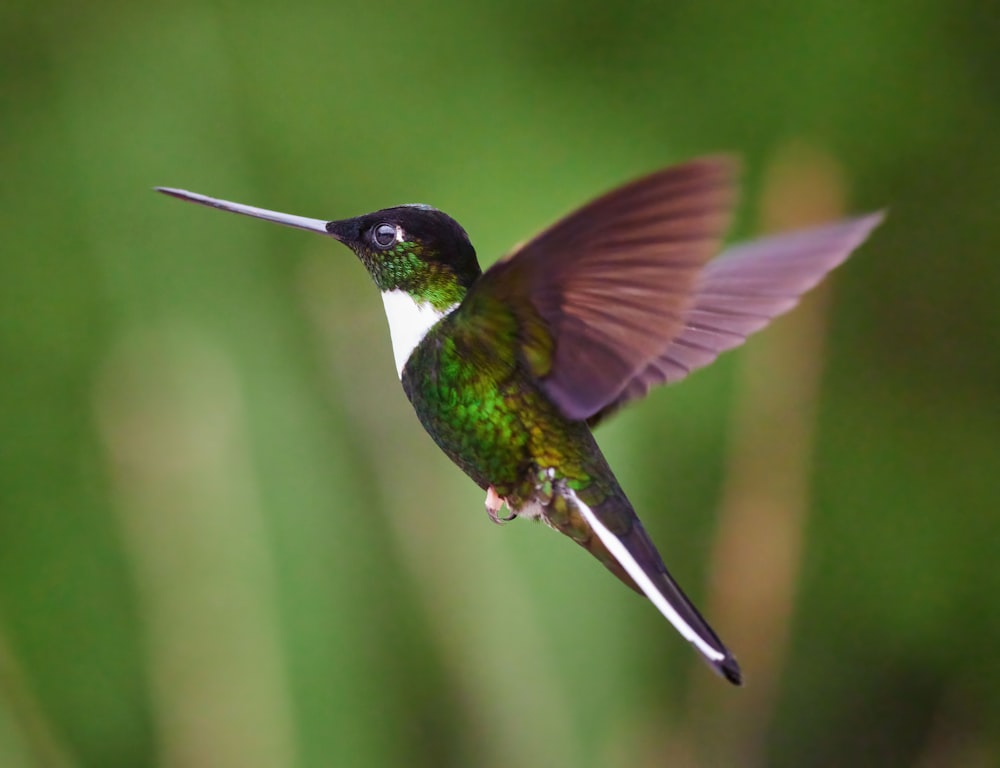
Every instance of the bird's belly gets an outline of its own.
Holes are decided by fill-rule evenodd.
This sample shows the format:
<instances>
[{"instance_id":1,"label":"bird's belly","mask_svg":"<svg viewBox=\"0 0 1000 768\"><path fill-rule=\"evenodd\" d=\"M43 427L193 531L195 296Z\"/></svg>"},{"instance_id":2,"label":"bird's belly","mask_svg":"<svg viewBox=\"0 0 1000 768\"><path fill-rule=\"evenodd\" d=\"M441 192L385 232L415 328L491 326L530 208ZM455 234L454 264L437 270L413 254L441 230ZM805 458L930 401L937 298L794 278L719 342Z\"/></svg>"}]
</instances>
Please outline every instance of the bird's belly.
<instances>
[{"instance_id":1,"label":"bird's belly","mask_svg":"<svg viewBox=\"0 0 1000 768\"><path fill-rule=\"evenodd\" d=\"M531 507L542 471L554 470L554 477L565 479L573 488L587 485L594 475L611 474L585 422L569 421L545 395L533 378L498 349L487 355L483 350L463 348L461 343L436 329L425 336L403 368L402 384L423 426L441 449L482 488L492 487L520 516L539 517L542 510Z\"/></svg>"},{"instance_id":2,"label":"bird's belly","mask_svg":"<svg viewBox=\"0 0 1000 768\"><path fill-rule=\"evenodd\" d=\"M502 495L511 494L531 463L531 434L516 411L511 397L495 386L479 386L470 388L428 381L415 384L408 393L419 420L440 448L481 487L495 486Z\"/></svg>"},{"instance_id":3,"label":"bird's belly","mask_svg":"<svg viewBox=\"0 0 1000 768\"><path fill-rule=\"evenodd\" d=\"M565 452L558 449L580 429L590 438L585 425L567 421L544 396L532 380L512 366L502 370L471 364L467 359L453 354L448 343L438 339L429 339L420 345L404 368L402 380L404 388L423 426L441 449L482 488L493 486L498 494L512 502L530 500L538 468L556 466Z\"/></svg>"}]
</instances>

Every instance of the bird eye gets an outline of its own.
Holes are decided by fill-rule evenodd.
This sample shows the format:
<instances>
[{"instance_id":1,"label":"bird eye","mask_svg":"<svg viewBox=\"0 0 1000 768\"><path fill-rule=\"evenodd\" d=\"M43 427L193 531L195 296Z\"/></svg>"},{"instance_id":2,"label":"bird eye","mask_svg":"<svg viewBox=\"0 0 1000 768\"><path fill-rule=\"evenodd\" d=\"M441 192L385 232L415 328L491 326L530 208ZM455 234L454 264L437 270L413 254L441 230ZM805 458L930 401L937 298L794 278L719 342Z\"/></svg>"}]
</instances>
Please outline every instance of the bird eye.
<instances>
[{"instance_id":1,"label":"bird eye","mask_svg":"<svg viewBox=\"0 0 1000 768\"><path fill-rule=\"evenodd\" d=\"M384 223L376 226L373 230L372 237L375 245L381 248L386 248L392 245L396 239L396 227L389 224Z\"/></svg>"}]
</instances>

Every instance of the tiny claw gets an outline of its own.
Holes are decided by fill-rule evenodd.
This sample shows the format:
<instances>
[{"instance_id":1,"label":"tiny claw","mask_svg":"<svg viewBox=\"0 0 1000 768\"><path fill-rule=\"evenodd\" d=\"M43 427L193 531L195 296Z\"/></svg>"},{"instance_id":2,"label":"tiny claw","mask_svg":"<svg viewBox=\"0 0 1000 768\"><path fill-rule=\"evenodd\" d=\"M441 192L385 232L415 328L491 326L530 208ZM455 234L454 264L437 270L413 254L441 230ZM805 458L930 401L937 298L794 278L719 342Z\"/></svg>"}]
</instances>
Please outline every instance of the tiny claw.
<instances>
[{"instance_id":1,"label":"tiny claw","mask_svg":"<svg viewBox=\"0 0 1000 768\"><path fill-rule=\"evenodd\" d=\"M496 524L501 525L514 519L517 515L512 510L507 517L499 517L498 513L506 503L506 500L497 494L495 489L491 484L487 491L485 503L486 510L491 521Z\"/></svg>"}]
</instances>

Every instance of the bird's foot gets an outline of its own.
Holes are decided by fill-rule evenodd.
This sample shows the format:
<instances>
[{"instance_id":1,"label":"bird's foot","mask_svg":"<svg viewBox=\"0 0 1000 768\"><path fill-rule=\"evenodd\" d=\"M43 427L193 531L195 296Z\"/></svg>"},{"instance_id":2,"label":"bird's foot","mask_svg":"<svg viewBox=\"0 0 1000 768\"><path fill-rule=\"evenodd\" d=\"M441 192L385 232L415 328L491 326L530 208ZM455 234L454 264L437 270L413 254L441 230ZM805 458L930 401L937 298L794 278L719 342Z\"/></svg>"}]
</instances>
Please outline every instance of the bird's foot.
<instances>
[{"instance_id":1,"label":"bird's foot","mask_svg":"<svg viewBox=\"0 0 1000 768\"><path fill-rule=\"evenodd\" d=\"M506 504L506 500L498 495L494 487L490 485L487 491L485 503L486 510L490 520L496 524L501 525L512 520L517 516L512 510L508 516L502 517L498 514Z\"/></svg>"}]
</instances>

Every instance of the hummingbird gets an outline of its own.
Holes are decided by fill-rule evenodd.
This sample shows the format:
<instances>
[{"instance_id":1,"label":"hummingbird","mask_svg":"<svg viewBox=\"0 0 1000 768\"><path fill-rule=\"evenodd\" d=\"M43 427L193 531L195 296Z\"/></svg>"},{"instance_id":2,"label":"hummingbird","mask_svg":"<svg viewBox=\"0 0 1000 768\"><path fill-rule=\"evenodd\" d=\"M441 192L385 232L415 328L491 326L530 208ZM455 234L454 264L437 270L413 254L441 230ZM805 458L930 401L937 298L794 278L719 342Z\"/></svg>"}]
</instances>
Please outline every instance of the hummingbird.
<instances>
[{"instance_id":1,"label":"hummingbird","mask_svg":"<svg viewBox=\"0 0 1000 768\"><path fill-rule=\"evenodd\" d=\"M171 188L155 189L180 199L329 236L353 250L380 291L389 327L396 372L421 424L444 453L484 490L487 515L498 524L518 517L539 520L580 544L625 584L646 597L720 675L737 686L743 681L739 664L668 571L593 436L593 427L656 385L675 382L706 365L787 310L864 241L883 216L875 213L737 245L719 254L736 196L736 163L728 157L706 157L660 170L598 197L513 250L483 272L468 234L454 218L426 204L401 205L350 218L329 221L286 214Z\"/></svg>"}]
</instances>

